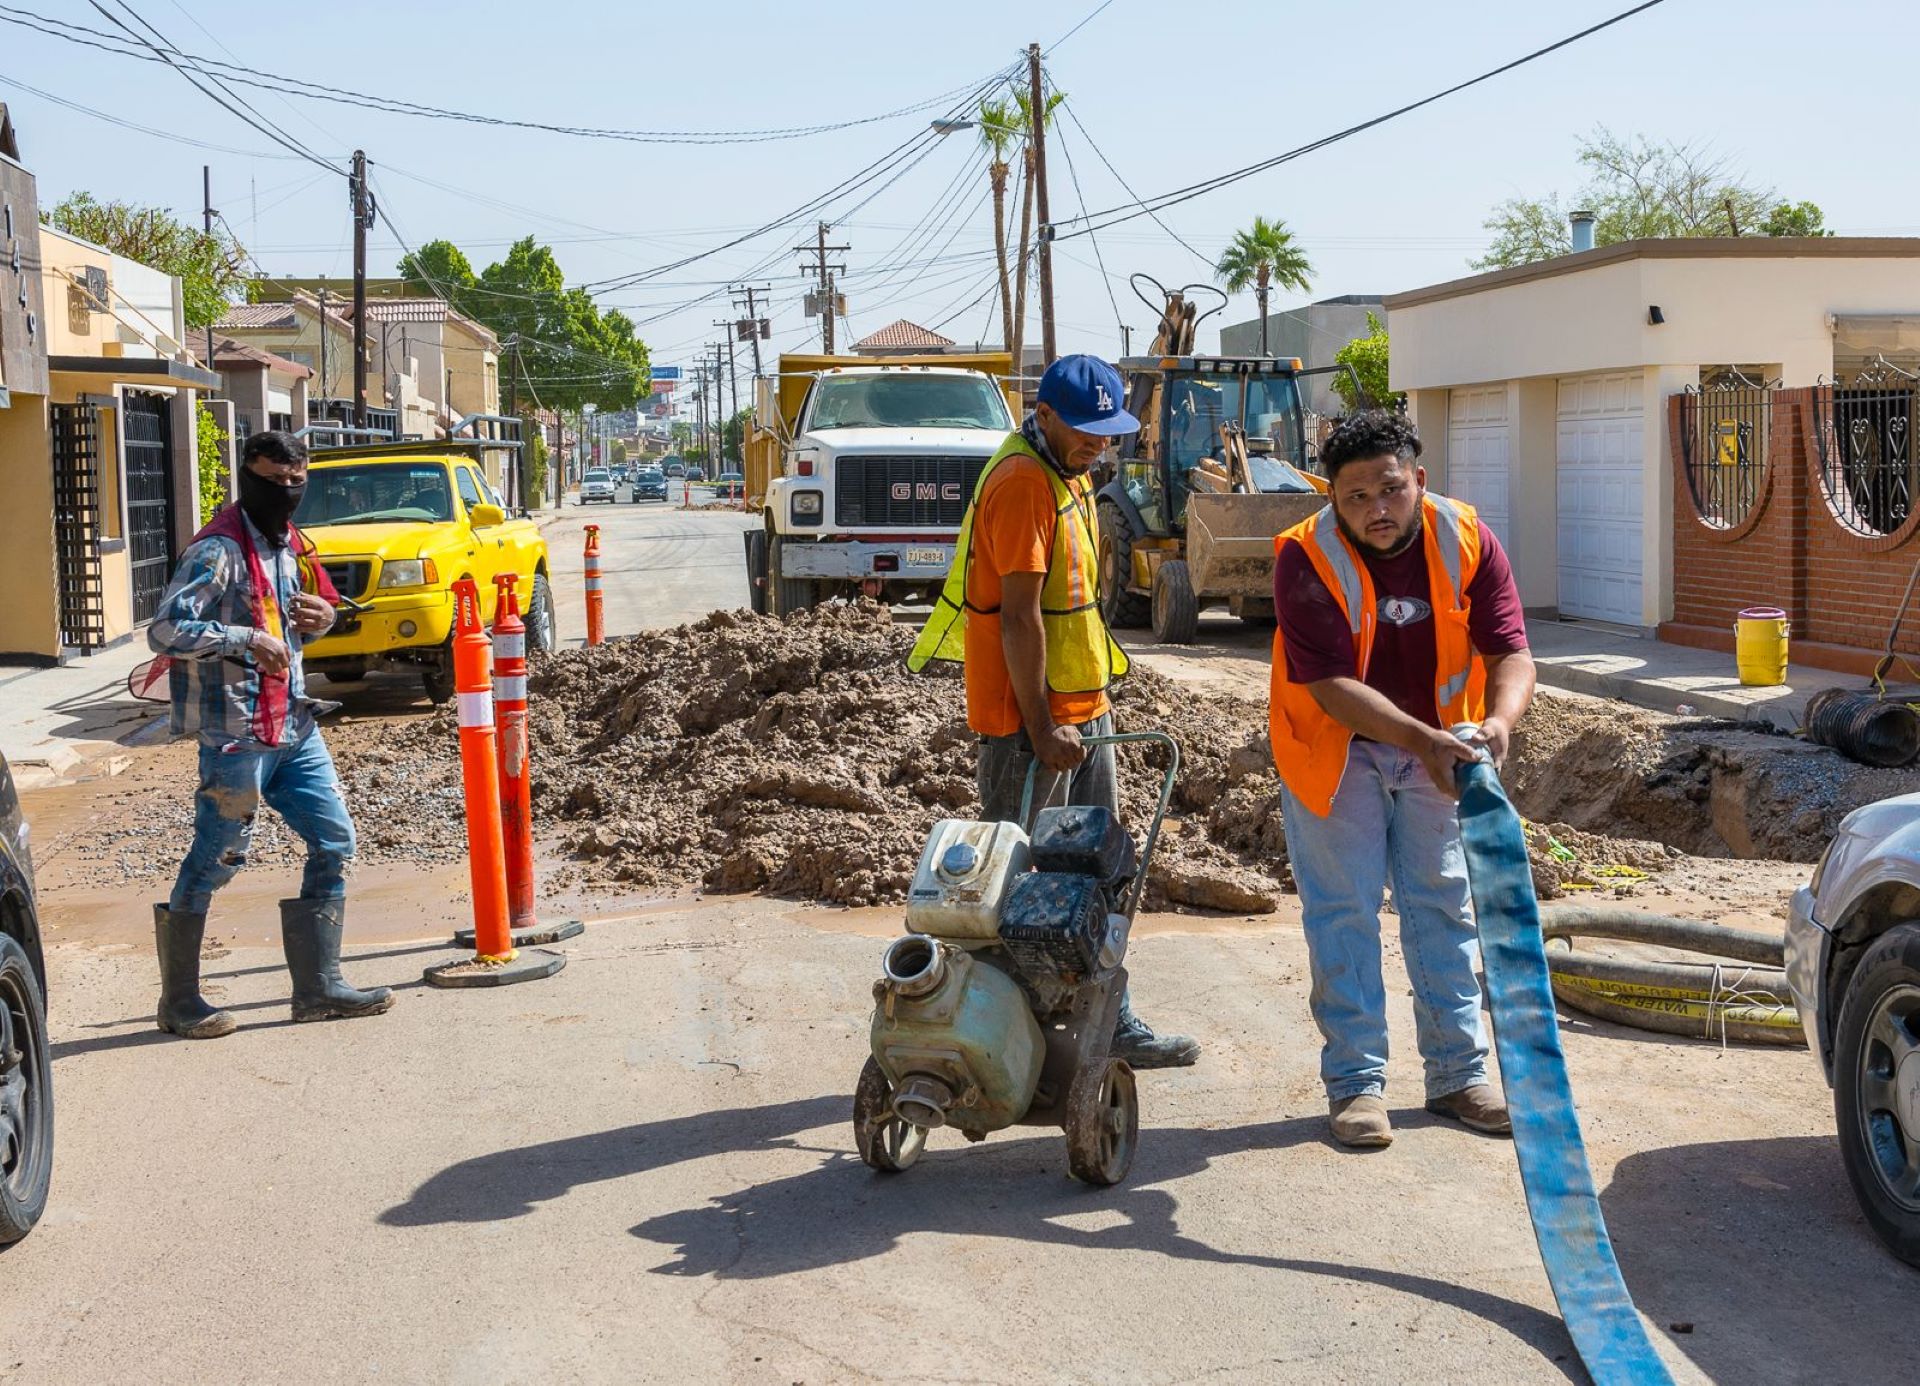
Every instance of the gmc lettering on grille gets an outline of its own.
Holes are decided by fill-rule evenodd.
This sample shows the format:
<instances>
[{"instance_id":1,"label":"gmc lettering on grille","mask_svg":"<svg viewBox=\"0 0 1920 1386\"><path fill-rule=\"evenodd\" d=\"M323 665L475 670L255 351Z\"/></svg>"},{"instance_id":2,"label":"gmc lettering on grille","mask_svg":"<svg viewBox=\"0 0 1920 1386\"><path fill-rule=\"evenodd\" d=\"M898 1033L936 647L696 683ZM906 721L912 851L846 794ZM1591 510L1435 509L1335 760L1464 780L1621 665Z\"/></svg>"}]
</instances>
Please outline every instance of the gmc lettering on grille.
<instances>
[{"instance_id":1,"label":"gmc lettering on grille","mask_svg":"<svg viewBox=\"0 0 1920 1386\"><path fill-rule=\"evenodd\" d=\"M846 456L836 460L835 524L849 527L904 527L957 528L987 456Z\"/></svg>"}]
</instances>

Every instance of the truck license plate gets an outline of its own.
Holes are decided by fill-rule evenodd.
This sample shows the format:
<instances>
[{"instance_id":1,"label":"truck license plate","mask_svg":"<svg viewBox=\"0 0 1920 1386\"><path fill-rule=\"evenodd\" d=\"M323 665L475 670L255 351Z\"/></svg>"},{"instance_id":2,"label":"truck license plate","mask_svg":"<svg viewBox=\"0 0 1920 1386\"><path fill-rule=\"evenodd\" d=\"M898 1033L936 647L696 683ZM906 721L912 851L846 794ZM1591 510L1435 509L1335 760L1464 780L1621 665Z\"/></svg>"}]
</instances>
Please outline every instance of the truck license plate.
<instances>
[{"instance_id":1,"label":"truck license plate","mask_svg":"<svg viewBox=\"0 0 1920 1386\"><path fill-rule=\"evenodd\" d=\"M944 547L909 547L906 552L906 561L909 566L943 566L949 564L951 557L951 549Z\"/></svg>"}]
</instances>

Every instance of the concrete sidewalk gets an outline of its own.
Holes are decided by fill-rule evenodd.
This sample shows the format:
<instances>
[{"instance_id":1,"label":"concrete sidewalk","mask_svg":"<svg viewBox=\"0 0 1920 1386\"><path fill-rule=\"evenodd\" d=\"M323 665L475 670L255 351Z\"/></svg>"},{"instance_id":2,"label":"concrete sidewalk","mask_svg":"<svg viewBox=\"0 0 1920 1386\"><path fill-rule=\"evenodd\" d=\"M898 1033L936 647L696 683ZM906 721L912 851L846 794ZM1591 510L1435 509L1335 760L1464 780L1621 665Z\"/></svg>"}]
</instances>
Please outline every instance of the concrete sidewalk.
<instances>
[{"instance_id":1,"label":"concrete sidewalk","mask_svg":"<svg viewBox=\"0 0 1920 1386\"><path fill-rule=\"evenodd\" d=\"M1788 665L1786 684L1776 687L1745 687L1739 682L1733 655L1671 644L1581 622L1531 620L1528 631L1541 685L1613 698L1672 714L1684 707L1701 716L1768 721L1788 732L1800 727L1806 705L1813 694L1830 687L1862 688L1867 681L1856 676L1800 665Z\"/></svg>"},{"instance_id":2,"label":"concrete sidewalk","mask_svg":"<svg viewBox=\"0 0 1920 1386\"><path fill-rule=\"evenodd\" d=\"M127 679L135 667L153 657L141 630L129 641L62 666L47 668L0 668L0 746L22 788L36 787L111 767L114 753L122 746L165 735L166 705L136 700L127 691Z\"/></svg>"}]
</instances>

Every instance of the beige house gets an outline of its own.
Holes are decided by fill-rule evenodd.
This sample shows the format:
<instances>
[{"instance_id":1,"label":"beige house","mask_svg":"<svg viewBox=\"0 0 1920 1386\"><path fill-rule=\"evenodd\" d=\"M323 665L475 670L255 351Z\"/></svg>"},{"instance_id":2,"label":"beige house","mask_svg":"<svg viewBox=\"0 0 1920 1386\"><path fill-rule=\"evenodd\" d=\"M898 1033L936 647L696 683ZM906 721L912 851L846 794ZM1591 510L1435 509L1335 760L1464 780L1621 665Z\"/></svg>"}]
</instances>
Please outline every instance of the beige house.
<instances>
[{"instance_id":1,"label":"beige house","mask_svg":"<svg viewBox=\"0 0 1920 1386\"><path fill-rule=\"evenodd\" d=\"M226 336L215 336L214 366L222 381L222 397L233 405L236 440L266 429L297 431L309 422L308 388L315 372L303 364Z\"/></svg>"},{"instance_id":2,"label":"beige house","mask_svg":"<svg viewBox=\"0 0 1920 1386\"><path fill-rule=\"evenodd\" d=\"M1391 385L1408 394L1433 485L1476 505L1509 551L1529 610L1650 629L1673 617L1674 460L1665 422L1668 397L1737 371L1744 378L1799 387L1841 378L1883 359L1910 371L1920 367L1920 238L1772 239L1767 238L1629 241L1417 289L1385 299L1392 323Z\"/></svg>"},{"instance_id":3,"label":"beige house","mask_svg":"<svg viewBox=\"0 0 1920 1386\"><path fill-rule=\"evenodd\" d=\"M10 517L0 549L0 585L12 598L0 605L0 660L49 662L59 654L61 629L56 574L53 475L49 461L48 378L38 202L35 176L24 167L7 108L0 102L0 495L5 497Z\"/></svg>"},{"instance_id":4,"label":"beige house","mask_svg":"<svg viewBox=\"0 0 1920 1386\"><path fill-rule=\"evenodd\" d=\"M354 380L354 330L350 318L351 299L343 303L337 294L324 299L304 291L295 291L284 302L265 302L236 305L214 326L216 332L237 342L304 366L313 373L308 386L311 401L350 399ZM372 381L369 390L377 398L377 381Z\"/></svg>"}]
</instances>

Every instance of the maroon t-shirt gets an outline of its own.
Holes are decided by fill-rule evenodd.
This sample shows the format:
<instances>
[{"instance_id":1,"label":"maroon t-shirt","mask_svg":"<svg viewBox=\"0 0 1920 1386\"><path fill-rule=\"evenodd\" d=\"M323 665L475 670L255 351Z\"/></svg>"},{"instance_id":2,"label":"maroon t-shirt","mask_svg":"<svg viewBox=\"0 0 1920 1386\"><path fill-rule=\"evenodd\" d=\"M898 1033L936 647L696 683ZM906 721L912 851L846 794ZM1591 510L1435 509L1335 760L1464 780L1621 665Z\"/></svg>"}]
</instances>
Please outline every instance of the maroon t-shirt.
<instances>
[{"instance_id":1,"label":"maroon t-shirt","mask_svg":"<svg viewBox=\"0 0 1920 1386\"><path fill-rule=\"evenodd\" d=\"M1374 645L1365 682L1411 716L1431 726L1441 726L1434 695L1438 657L1423 539L1392 558L1380 558L1361 550L1375 589L1377 603ZM1299 684L1356 675L1357 655L1349 622L1300 542L1291 539L1282 546L1274 570L1275 611L1283 637L1288 681ZM1503 655L1528 648L1523 610L1508 559L1491 531L1480 523L1481 561L1467 588L1470 638L1481 656Z\"/></svg>"}]
</instances>

